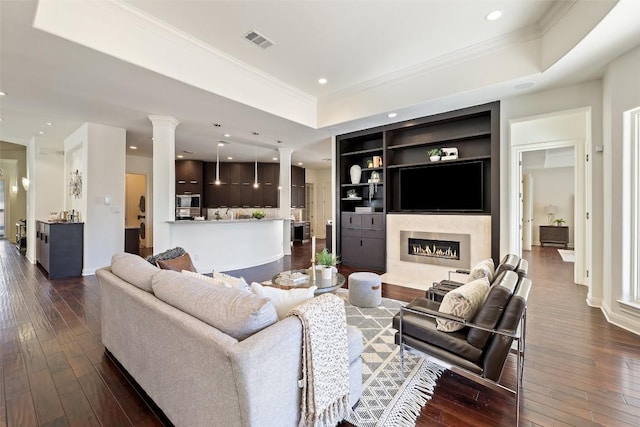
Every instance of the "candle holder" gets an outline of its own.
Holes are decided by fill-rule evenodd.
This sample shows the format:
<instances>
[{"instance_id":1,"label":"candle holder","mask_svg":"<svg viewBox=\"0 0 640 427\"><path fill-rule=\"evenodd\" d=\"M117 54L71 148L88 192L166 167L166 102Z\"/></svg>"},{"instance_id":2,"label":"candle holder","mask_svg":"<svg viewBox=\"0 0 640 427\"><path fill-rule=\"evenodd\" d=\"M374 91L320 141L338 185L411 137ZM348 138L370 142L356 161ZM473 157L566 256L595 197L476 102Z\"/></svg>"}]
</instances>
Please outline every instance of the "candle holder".
<instances>
[{"instance_id":1,"label":"candle holder","mask_svg":"<svg viewBox=\"0 0 640 427\"><path fill-rule=\"evenodd\" d=\"M312 284L313 283L315 283L316 279L315 258L311 260L311 265L310 270L311 268L310 276Z\"/></svg>"}]
</instances>

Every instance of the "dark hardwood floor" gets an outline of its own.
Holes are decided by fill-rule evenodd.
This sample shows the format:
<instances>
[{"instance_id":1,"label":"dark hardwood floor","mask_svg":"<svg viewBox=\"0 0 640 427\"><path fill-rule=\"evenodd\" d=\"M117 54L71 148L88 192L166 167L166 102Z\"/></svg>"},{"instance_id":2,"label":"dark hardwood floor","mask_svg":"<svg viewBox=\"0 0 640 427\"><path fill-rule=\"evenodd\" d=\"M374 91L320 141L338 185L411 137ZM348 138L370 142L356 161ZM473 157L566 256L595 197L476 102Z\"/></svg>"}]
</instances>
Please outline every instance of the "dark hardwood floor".
<instances>
[{"instance_id":1,"label":"dark hardwood floor","mask_svg":"<svg viewBox=\"0 0 640 427\"><path fill-rule=\"evenodd\" d=\"M149 426L166 424L140 395L105 352L100 339L100 292L95 276L49 281L37 267L28 263L7 240L0 241L0 426ZM522 426L588 426L593 425L640 426L640 337L607 323L600 311L585 305L586 288L572 284L572 264L562 262L555 248L538 248L526 255L530 263L529 272L534 284L529 301L528 335L521 422ZM439 381L432 399L423 409L417 426L494 426L515 424L515 407L513 401L486 388L447 371ZM249 281L267 280L280 269L306 267L310 259L310 245L295 244L292 256L268 266L237 271ZM408 301L423 292L384 284L383 296ZM512 364L506 369L504 382L512 382L514 368Z\"/></svg>"}]
</instances>

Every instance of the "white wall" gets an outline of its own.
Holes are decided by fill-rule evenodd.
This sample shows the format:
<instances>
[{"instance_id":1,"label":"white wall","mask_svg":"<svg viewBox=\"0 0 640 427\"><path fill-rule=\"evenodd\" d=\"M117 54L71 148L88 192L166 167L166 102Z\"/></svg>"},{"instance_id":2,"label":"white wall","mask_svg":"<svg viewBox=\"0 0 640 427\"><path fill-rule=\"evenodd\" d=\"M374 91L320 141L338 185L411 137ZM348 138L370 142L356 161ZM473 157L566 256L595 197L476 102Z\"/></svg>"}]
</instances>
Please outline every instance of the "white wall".
<instances>
[{"instance_id":1,"label":"white wall","mask_svg":"<svg viewBox=\"0 0 640 427\"><path fill-rule=\"evenodd\" d=\"M78 170L82 173L83 186L81 198L75 199L68 196L66 209L79 209L81 220L84 224L84 256L83 275L93 274L96 269L110 264L111 256L124 250L125 161L126 137L125 129L90 123L86 123L65 139L66 173L65 188L68 192L68 180L72 170Z\"/></svg>"},{"instance_id":2,"label":"white wall","mask_svg":"<svg viewBox=\"0 0 640 427\"><path fill-rule=\"evenodd\" d=\"M126 173L138 174L146 176L147 189L146 190L146 226L144 244L147 247L153 247L153 159L149 157L127 155L125 169Z\"/></svg>"},{"instance_id":3,"label":"white wall","mask_svg":"<svg viewBox=\"0 0 640 427\"><path fill-rule=\"evenodd\" d=\"M510 185L517 185L517 178L510 176L511 147L525 137L510 135L509 131L511 122L524 118L587 107L591 110L591 135L587 135L591 140L589 156L591 160L592 172L592 211L590 216L592 240L591 248L593 261L592 265L590 295L598 295L602 293L603 219L603 161L601 153L594 152L594 147L602 144L602 81L597 80L589 82L557 88L505 99L501 101L501 240L501 253L511 252L510 241L511 234L516 232L518 225L510 210ZM551 141L575 138L584 135L584 130L565 127L544 138Z\"/></svg>"},{"instance_id":4,"label":"white wall","mask_svg":"<svg viewBox=\"0 0 640 427\"><path fill-rule=\"evenodd\" d=\"M606 230L603 241L603 288L601 306L606 316L613 322L640 334L640 310L623 311L623 306L617 301L622 298L624 286L628 286L627 273L624 269L623 225L624 207L622 201L624 197L623 190L623 112L640 107L640 85L638 79L640 67L640 46L613 61L609 66L603 78L603 108L605 113L603 117L604 173L603 179L604 183L603 213ZM595 298L594 303L599 302Z\"/></svg>"},{"instance_id":5,"label":"white wall","mask_svg":"<svg viewBox=\"0 0 640 427\"><path fill-rule=\"evenodd\" d=\"M533 181L533 235L532 240L535 245L540 245L539 235L539 225L548 225L548 219L545 208L548 205L554 205L558 207L558 211L554 218L563 218L566 222L562 225L569 226L569 246L573 248L574 238L574 167L564 167L560 168L551 168L530 170Z\"/></svg>"}]
</instances>

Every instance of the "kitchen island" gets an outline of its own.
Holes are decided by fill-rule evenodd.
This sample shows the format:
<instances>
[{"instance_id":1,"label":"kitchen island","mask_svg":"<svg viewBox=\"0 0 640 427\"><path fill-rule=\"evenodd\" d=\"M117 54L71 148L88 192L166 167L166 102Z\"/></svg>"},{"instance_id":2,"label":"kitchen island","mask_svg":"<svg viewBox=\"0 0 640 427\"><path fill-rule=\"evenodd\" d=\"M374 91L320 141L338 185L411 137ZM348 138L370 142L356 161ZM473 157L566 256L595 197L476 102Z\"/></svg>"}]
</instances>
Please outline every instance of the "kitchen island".
<instances>
[{"instance_id":1,"label":"kitchen island","mask_svg":"<svg viewBox=\"0 0 640 427\"><path fill-rule=\"evenodd\" d=\"M231 220L227 219L198 221L194 220L187 220L169 221L172 247L180 246L189 253L193 263L199 273L209 273L213 271L227 271L247 268L275 261L284 256L283 239L285 225L290 226L289 220L280 218L264 218L259 220L255 219L243 219Z\"/></svg>"}]
</instances>

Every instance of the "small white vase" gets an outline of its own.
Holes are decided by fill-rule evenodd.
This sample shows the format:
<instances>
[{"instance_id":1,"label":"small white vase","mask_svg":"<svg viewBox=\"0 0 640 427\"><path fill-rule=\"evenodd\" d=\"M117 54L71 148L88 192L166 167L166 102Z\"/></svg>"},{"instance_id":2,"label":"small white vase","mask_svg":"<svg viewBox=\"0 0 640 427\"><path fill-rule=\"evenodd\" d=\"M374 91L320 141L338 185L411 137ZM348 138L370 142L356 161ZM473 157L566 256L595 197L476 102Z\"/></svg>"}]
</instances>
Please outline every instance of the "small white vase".
<instances>
[{"instance_id":1,"label":"small white vase","mask_svg":"<svg viewBox=\"0 0 640 427\"><path fill-rule=\"evenodd\" d=\"M330 280L332 277L333 269L330 267L325 267L321 269L322 280Z\"/></svg>"},{"instance_id":2,"label":"small white vase","mask_svg":"<svg viewBox=\"0 0 640 427\"><path fill-rule=\"evenodd\" d=\"M442 158L439 156L430 156L430 161L432 162L436 162L440 160Z\"/></svg>"},{"instance_id":3,"label":"small white vase","mask_svg":"<svg viewBox=\"0 0 640 427\"><path fill-rule=\"evenodd\" d=\"M350 174L351 182L352 184L356 184L360 183L361 175L361 167L358 165L352 165L350 169Z\"/></svg>"}]
</instances>

